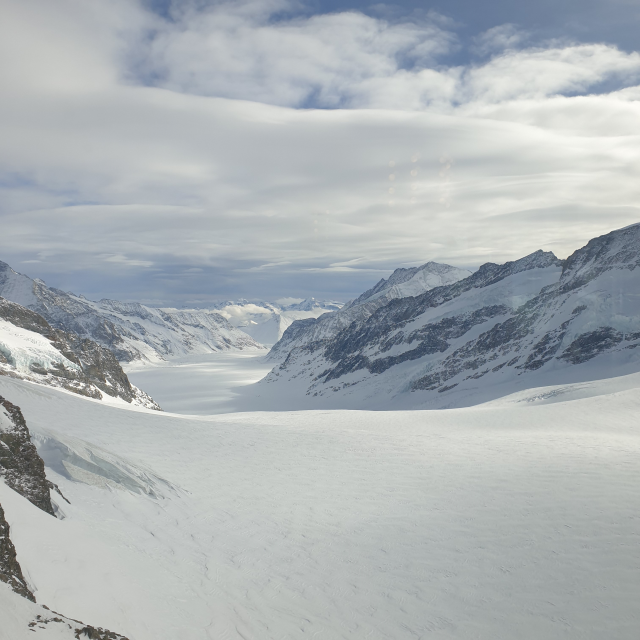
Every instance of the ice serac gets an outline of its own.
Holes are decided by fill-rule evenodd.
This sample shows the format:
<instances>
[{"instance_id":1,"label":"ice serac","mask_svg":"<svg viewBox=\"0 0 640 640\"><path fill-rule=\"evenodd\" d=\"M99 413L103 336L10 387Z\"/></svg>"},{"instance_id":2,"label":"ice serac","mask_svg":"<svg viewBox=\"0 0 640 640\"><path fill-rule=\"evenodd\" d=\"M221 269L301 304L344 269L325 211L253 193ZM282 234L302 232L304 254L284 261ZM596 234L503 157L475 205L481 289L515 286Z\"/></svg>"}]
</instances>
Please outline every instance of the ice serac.
<instances>
[{"instance_id":1,"label":"ice serac","mask_svg":"<svg viewBox=\"0 0 640 640\"><path fill-rule=\"evenodd\" d=\"M119 361L147 360L154 361L195 353L206 353L234 349L261 349L265 348L247 334L234 327L218 313L202 310L157 309L140 304L106 300L96 302L47 286L44 282L16 272L6 263L0 261L0 296L36 312L45 318L52 327L89 339L110 350Z\"/></svg>"},{"instance_id":2,"label":"ice serac","mask_svg":"<svg viewBox=\"0 0 640 640\"><path fill-rule=\"evenodd\" d=\"M270 385L277 396L278 388L320 400L331 406L362 408L445 407L470 405L524 388L627 374L640 369L640 225L635 225L592 240L563 262L548 252L539 251L517 261L500 265L487 263L470 276L451 285L437 287L418 296L393 299L326 338L316 331L317 325L289 327L291 346L284 360L260 384Z\"/></svg>"},{"instance_id":3,"label":"ice serac","mask_svg":"<svg viewBox=\"0 0 640 640\"><path fill-rule=\"evenodd\" d=\"M429 262L419 267L396 269L387 280L382 279L373 287L338 311L321 315L315 320L306 319L293 322L268 354L269 359L282 362L294 348L317 343L322 343L334 337L353 322L363 322L378 309L387 304L390 300L417 296L434 288L452 284L472 275L469 271L444 264Z\"/></svg>"},{"instance_id":4,"label":"ice serac","mask_svg":"<svg viewBox=\"0 0 640 640\"><path fill-rule=\"evenodd\" d=\"M123 400L128 403L152 409L160 409L153 399L131 383L113 353L95 342L72 333L53 328L41 315L18 304L0 298L0 374L24 379L40 384L62 388L95 399L102 399L104 395Z\"/></svg>"}]
</instances>

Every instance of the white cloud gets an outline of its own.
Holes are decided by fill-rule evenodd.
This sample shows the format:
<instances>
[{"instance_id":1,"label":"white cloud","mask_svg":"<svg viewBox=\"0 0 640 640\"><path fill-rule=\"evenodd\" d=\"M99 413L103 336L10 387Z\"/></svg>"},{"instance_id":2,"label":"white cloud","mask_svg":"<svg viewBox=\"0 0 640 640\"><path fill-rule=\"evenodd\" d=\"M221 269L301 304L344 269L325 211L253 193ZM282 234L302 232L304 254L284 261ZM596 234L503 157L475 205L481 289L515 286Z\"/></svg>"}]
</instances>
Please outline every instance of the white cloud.
<instances>
[{"instance_id":1,"label":"white cloud","mask_svg":"<svg viewBox=\"0 0 640 640\"><path fill-rule=\"evenodd\" d=\"M361 85L375 79L392 78L407 64L418 71L433 64L436 57L451 50L456 40L455 35L431 21L416 24L408 22L396 24L355 12L346 12L293 18L272 22L273 14L294 7L292 2L273 0L267 2L218 2L198 12L190 5L156 31L146 57L146 69L160 86L183 92L253 100L286 106L303 106L312 98L315 104L328 107L361 105L364 97Z\"/></svg>"},{"instance_id":2,"label":"white cloud","mask_svg":"<svg viewBox=\"0 0 640 640\"><path fill-rule=\"evenodd\" d=\"M520 45L528 39L526 32L520 29L516 25L510 24L504 24L493 27L474 38L473 47L474 53L485 56L502 52L506 50L514 50Z\"/></svg>"},{"instance_id":3,"label":"white cloud","mask_svg":"<svg viewBox=\"0 0 640 640\"><path fill-rule=\"evenodd\" d=\"M129 3L62 0L57 12L50 3L36 0L11 0L0 29L3 65L0 78L6 98L0 104L1 213L0 260L33 265L32 275L69 274L70 284L109 273L134 296L177 301L186 295L296 295L314 292L356 294L388 269L437 259L465 266L513 258L542 247L564 255L594 235L640 220L639 149L640 90L631 86L640 66L637 53L626 54L606 45L571 45L518 49L506 31L505 50L477 66L445 68L436 64L438 55L456 42L441 23L397 24L353 13L293 18L273 24L274 3L219 3L203 15L188 10L171 25ZM145 50L144 34L154 34L150 55L168 71L160 87L136 85L132 71ZM312 86L319 103L352 105L351 109L305 110L290 108L307 100ZM627 89L589 96L589 90L615 78ZM389 161L395 160L393 194L389 194ZM582 91L588 95L569 97L557 94Z\"/></svg>"},{"instance_id":4,"label":"white cloud","mask_svg":"<svg viewBox=\"0 0 640 640\"><path fill-rule=\"evenodd\" d=\"M468 103L476 101L494 103L517 99L543 98L563 93L583 93L605 81L616 78L640 79L640 55L636 52L629 54L620 51L613 47L601 44L568 46L560 48L535 48L518 51L510 50L491 59L488 63L468 70L463 78L460 89L460 102Z\"/></svg>"}]
</instances>

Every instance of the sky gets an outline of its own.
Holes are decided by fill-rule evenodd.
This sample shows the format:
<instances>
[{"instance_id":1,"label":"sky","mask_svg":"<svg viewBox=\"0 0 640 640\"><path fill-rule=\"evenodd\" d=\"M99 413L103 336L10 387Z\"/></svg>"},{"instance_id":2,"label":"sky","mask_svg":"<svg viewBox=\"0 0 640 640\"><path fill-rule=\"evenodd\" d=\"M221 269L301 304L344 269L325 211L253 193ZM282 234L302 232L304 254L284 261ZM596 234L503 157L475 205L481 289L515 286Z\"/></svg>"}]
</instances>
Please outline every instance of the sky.
<instances>
[{"instance_id":1,"label":"sky","mask_svg":"<svg viewBox=\"0 0 640 640\"><path fill-rule=\"evenodd\" d=\"M460 0L375 4L354 0L234 0L3 0L0 33L0 258L18 271L96 300L105 297L169 306L206 306L210 301L242 298L272 300L285 296L348 300L396 269L434 260L468 268L515 259L542 248L563 258L595 236L640 221L640 56L636 42L640 26L639 0L541 0L535 3Z\"/></svg>"}]
</instances>

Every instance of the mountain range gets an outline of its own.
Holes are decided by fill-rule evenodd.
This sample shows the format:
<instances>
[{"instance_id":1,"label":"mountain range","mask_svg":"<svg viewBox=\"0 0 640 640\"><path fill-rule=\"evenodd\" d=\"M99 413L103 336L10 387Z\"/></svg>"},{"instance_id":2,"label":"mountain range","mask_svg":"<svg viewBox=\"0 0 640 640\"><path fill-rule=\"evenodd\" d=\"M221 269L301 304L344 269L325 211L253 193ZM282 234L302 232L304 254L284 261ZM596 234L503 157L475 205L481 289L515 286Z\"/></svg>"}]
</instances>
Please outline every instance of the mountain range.
<instances>
[{"instance_id":1,"label":"mountain range","mask_svg":"<svg viewBox=\"0 0 640 640\"><path fill-rule=\"evenodd\" d=\"M258 342L265 345L272 345L280 340L285 330L296 320L311 318L316 318L324 314L333 312L342 308L343 303L335 301L317 300L312 297L300 300L288 300L272 302L239 300L215 304L210 307L228 320L230 324L250 335Z\"/></svg>"},{"instance_id":2,"label":"mountain range","mask_svg":"<svg viewBox=\"0 0 640 640\"><path fill-rule=\"evenodd\" d=\"M485 263L474 273L415 295L383 295L394 288L383 281L332 316L293 322L268 356L280 362L258 386L261 394L277 401L301 402L306 397L312 406L352 408L439 408L465 406L510 393L518 389L620 375L640 370L640 223L594 239L563 261L543 250L504 265ZM434 266L425 265L424 270L435 270Z\"/></svg>"},{"instance_id":3,"label":"mountain range","mask_svg":"<svg viewBox=\"0 0 640 640\"><path fill-rule=\"evenodd\" d=\"M53 327L87 338L112 351L120 362L139 360L155 362L182 355L210 353L233 349L243 350L264 349L264 347L247 334L231 325L224 317L215 311L202 310L157 309L134 302L123 302L105 299L95 302L78 295L49 287L40 279L32 279L15 271L6 263L0 261L0 297L18 304L39 314Z\"/></svg>"}]
</instances>

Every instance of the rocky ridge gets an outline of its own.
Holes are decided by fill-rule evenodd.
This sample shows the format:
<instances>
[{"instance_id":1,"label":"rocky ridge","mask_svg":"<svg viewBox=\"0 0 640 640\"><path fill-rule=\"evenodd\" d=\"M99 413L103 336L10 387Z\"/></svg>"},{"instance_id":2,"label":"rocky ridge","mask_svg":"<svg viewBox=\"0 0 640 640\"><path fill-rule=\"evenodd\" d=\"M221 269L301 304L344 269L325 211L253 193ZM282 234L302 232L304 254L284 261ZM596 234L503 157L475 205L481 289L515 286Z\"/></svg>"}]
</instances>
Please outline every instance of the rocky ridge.
<instances>
[{"instance_id":1,"label":"rocky ridge","mask_svg":"<svg viewBox=\"0 0 640 640\"><path fill-rule=\"evenodd\" d=\"M58 387L95 399L102 399L104 395L119 398L129 403L153 409L160 410L159 406L145 393L132 385L112 352L93 341L68 332L53 328L43 317L33 311L0 297L0 375L7 375L50 386Z\"/></svg>"},{"instance_id":2,"label":"rocky ridge","mask_svg":"<svg viewBox=\"0 0 640 640\"><path fill-rule=\"evenodd\" d=\"M323 314L317 318L302 319L292 323L267 355L270 360L283 361L292 349L330 340L354 322L360 323L365 321L379 309L393 300L419 295L435 288L452 284L470 276L469 271L444 264L429 262L419 267L396 269L387 280L382 279L373 287L334 313Z\"/></svg>"},{"instance_id":3,"label":"rocky ridge","mask_svg":"<svg viewBox=\"0 0 640 640\"><path fill-rule=\"evenodd\" d=\"M640 288L640 225L634 225L592 240L564 261L542 251L505 265L485 264L472 275L453 284L432 289L420 295L390 300L366 317L357 318L334 335L316 337L313 324L290 327L293 347L286 352L286 358L260 384L271 384L273 391L286 388L342 406L372 406L380 398L400 406L461 406L490 395L502 384L502 389L541 385L549 375L572 377L572 368L585 365L598 356L600 377L640 370L640 303L636 293Z\"/></svg>"}]
</instances>

